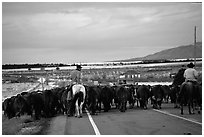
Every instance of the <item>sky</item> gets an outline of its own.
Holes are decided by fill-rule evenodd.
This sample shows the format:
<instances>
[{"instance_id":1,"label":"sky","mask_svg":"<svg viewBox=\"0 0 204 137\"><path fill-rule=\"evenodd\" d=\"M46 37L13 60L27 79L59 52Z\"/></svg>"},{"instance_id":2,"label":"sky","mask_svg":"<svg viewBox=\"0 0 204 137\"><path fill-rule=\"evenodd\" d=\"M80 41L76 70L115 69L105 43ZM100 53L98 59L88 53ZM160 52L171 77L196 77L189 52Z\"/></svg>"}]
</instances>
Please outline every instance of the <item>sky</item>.
<instances>
[{"instance_id":1,"label":"sky","mask_svg":"<svg viewBox=\"0 0 204 137\"><path fill-rule=\"evenodd\" d=\"M2 7L2 64L21 64L26 63L30 64L35 63L76 63L99 62L142 57L167 49L185 45L193 44L194 40L194 27L197 26L197 41L202 41L202 3L175 2L173 3L163 2L165 3L157 2L121 2L123 3L115 2L57 2L3 2Z\"/></svg>"}]
</instances>

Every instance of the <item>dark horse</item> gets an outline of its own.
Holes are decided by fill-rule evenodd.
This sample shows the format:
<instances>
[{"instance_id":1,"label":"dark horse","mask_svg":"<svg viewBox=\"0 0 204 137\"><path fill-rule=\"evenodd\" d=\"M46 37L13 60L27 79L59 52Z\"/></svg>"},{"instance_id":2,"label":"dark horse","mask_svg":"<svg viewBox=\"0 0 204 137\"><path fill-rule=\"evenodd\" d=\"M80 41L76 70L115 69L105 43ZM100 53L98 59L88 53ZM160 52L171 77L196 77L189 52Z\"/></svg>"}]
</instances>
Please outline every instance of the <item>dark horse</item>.
<instances>
[{"instance_id":1,"label":"dark horse","mask_svg":"<svg viewBox=\"0 0 204 137\"><path fill-rule=\"evenodd\" d=\"M200 97L198 88L196 88L196 87L193 83L189 81L190 82L187 82L183 83L180 89L179 100L180 100L181 112L182 116L183 114L183 105L186 104L188 105L189 114L194 114L194 112L195 108L194 103L197 103L198 102ZM200 111L197 112L200 113Z\"/></svg>"}]
</instances>

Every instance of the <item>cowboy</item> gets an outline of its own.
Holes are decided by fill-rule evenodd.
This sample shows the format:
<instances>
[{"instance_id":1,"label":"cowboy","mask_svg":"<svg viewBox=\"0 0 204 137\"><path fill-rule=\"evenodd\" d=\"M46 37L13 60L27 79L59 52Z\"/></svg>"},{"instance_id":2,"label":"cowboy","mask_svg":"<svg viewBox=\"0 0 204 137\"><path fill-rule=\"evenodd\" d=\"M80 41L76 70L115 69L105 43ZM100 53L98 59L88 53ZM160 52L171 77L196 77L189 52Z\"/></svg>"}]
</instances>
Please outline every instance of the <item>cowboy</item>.
<instances>
[{"instance_id":1,"label":"cowboy","mask_svg":"<svg viewBox=\"0 0 204 137\"><path fill-rule=\"evenodd\" d=\"M72 116L73 115L72 112L72 107L73 103L72 105L73 96L73 92L72 89L73 91L73 86L75 85L79 85L81 82L81 67L82 69L81 65L76 65L76 70L74 70L70 73L71 77L71 84L70 88L68 92L67 98L68 104L67 103L68 109L68 116Z\"/></svg>"},{"instance_id":2,"label":"cowboy","mask_svg":"<svg viewBox=\"0 0 204 137\"><path fill-rule=\"evenodd\" d=\"M191 63L186 66L189 68L186 69L184 73L185 81L182 85L181 90L185 84L185 83L190 82L193 84L194 90L196 90L197 92L198 88L198 84L197 80L198 76L198 73L194 68L195 65L192 63Z\"/></svg>"},{"instance_id":3,"label":"cowboy","mask_svg":"<svg viewBox=\"0 0 204 137\"><path fill-rule=\"evenodd\" d=\"M195 84L197 84L198 73L194 68L195 65L192 63L191 63L186 66L189 68L186 69L183 76L185 77L185 82L188 82L189 81Z\"/></svg>"}]
</instances>

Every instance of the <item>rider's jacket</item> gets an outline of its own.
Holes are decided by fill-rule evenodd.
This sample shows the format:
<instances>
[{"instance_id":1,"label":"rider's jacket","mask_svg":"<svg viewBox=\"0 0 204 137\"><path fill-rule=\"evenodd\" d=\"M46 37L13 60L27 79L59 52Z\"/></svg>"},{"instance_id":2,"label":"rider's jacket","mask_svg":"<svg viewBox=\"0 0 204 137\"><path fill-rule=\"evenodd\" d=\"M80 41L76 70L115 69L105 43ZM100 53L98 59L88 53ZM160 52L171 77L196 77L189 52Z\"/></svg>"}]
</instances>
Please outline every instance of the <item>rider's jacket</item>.
<instances>
[{"instance_id":1,"label":"rider's jacket","mask_svg":"<svg viewBox=\"0 0 204 137\"><path fill-rule=\"evenodd\" d=\"M78 70L74 70L69 74L71 75L71 79L73 84L77 84L81 83L81 72Z\"/></svg>"},{"instance_id":2,"label":"rider's jacket","mask_svg":"<svg viewBox=\"0 0 204 137\"><path fill-rule=\"evenodd\" d=\"M186 69L184 73L185 81L197 81L198 76L198 72L193 68L190 68Z\"/></svg>"}]
</instances>

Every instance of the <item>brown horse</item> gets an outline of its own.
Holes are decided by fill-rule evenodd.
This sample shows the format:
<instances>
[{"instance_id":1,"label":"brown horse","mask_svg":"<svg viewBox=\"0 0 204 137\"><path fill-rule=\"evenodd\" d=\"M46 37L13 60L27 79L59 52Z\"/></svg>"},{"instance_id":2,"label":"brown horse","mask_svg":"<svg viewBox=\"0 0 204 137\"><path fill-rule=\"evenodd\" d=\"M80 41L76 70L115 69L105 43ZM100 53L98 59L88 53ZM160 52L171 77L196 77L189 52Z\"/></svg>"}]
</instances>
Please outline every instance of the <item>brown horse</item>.
<instances>
[{"instance_id":1,"label":"brown horse","mask_svg":"<svg viewBox=\"0 0 204 137\"><path fill-rule=\"evenodd\" d=\"M187 82L183 83L180 89L179 100L180 100L181 112L182 116L183 114L183 105L186 104L188 105L189 114L194 114L195 107L194 103L197 102L198 102L198 100L200 97L198 88L196 88L196 87L193 83L189 81L190 82Z\"/></svg>"}]
</instances>

